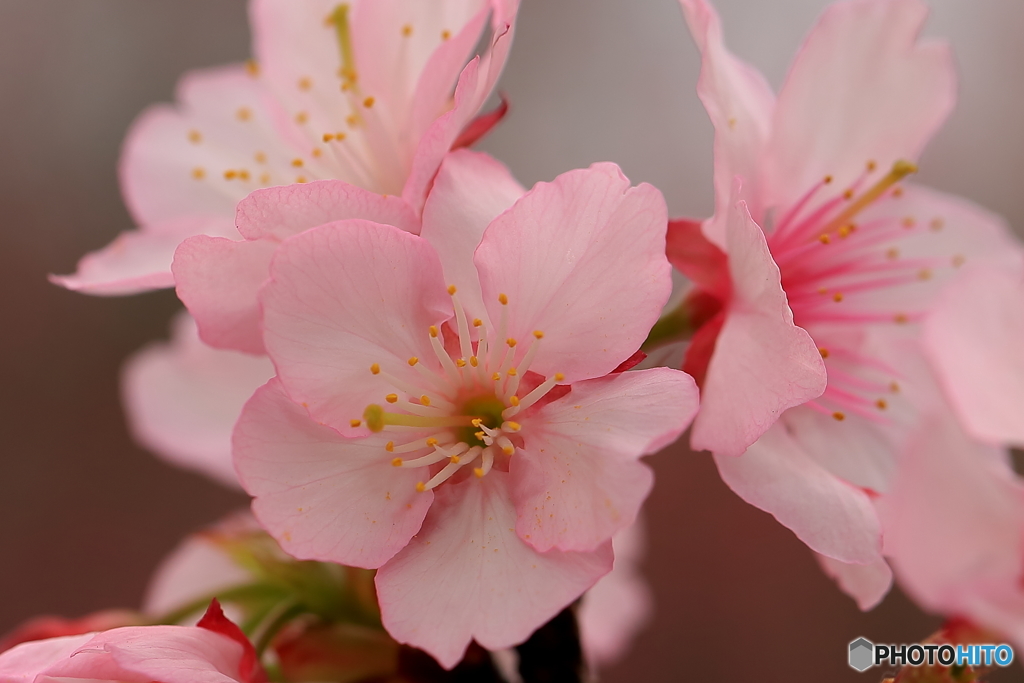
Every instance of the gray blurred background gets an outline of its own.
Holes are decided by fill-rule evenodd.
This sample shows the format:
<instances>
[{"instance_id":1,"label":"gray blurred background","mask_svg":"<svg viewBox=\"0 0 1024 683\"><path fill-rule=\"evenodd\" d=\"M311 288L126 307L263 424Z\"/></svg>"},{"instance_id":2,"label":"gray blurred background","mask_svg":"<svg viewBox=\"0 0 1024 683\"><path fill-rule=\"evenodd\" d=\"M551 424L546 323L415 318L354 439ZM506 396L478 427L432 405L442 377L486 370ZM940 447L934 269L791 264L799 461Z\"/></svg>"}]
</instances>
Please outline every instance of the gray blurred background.
<instances>
[{"instance_id":1,"label":"gray blurred background","mask_svg":"<svg viewBox=\"0 0 1024 683\"><path fill-rule=\"evenodd\" d=\"M118 369L124 357L150 340L163 337L177 302L171 292L104 300L69 293L46 283L45 275L73 271L77 258L132 226L119 197L115 169L121 137L135 115L150 102L171 100L175 81L184 70L247 58L249 41L244 0L1 0L0 5L0 421L0 523L0 632L37 613L80 614L104 607L137 605L150 571L182 535L245 503L244 497L164 465L130 442L118 398ZM604 672L605 681L864 681L880 679L878 673L856 674L846 667L846 643L861 634L877 642L913 642L931 633L941 621L921 613L895 590L873 613L863 614L824 577L803 545L768 516L740 502L719 480L709 457L675 447L651 459L659 478L648 508L652 539L646 566L659 610L626 661ZM513 110L482 147L499 157L526 185L599 160L617 161L634 182L649 181L665 191L673 215L706 215L711 209L711 128L694 92L699 63L675 0L523 0L517 42L501 85ZM1007 0L935 0L927 34L949 36L957 52L962 78L960 106L923 158L921 181L972 198L1024 227L1023 63L1024 3ZM777 87L802 36L825 3L820 0L719 0L728 42L735 52L760 67ZM992 680L1024 681L1020 666Z\"/></svg>"}]
</instances>

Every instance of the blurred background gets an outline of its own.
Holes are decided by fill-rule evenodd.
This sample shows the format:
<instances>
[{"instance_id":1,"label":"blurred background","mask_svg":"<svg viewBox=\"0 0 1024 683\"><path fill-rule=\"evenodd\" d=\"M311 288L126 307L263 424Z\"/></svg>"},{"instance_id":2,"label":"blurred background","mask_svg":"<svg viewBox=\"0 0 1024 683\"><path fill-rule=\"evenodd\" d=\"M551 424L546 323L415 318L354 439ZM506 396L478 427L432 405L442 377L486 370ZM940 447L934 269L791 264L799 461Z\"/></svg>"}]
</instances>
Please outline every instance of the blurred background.
<instances>
[{"instance_id":1,"label":"blurred background","mask_svg":"<svg viewBox=\"0 0 1024 683\"><path fill-rule=\"evenodd\" d=\"M247 58L249 41L244 0L3 0L0 5L0 514L4 529L0 560L0 632L37 613L79 614L109 606L137 606L151 570L183 535L246 503L245 497L161 463L131 442L124 425L118 394L119 367L126 356L150 340L166 337L168 320L179 305L172 292L108 299L79 296L46 283L46 273L71 273L78 258L132 226L120 199L115 169L122 136L135 115L151 102L172 100L175 80L188 69ZM860 635L877 642L915 642L935 630L941 620L921 613L896 590L872 613L863 614L824 577L805 547L767 515L743 503L720 482L709 456L674 447L652 458L658 481L647 508L651 531L645 570L654 590L658 612L625 661L604 671L603 681L862 681L879 679L877 671L860 675L846 667L846 644ZM508 164L524 185L600 160L617 161L634 182L649 181L664 191L673 215L703 216L711 212L711 128L694 92L700 63L675 0L523 0L516 45L501 85L513 105L507 120L480 146ZM957 53L962 81L959 107L922 159L920 181L976 200L1024 228L1024 79L1024 3L1001 0L935 0L926 34L949 37ZM718 0L729 45L780 85L789 61L825 1L816 0ZM1017 665L992 681L1024 681Z\"/></svg>"}]
</instances>

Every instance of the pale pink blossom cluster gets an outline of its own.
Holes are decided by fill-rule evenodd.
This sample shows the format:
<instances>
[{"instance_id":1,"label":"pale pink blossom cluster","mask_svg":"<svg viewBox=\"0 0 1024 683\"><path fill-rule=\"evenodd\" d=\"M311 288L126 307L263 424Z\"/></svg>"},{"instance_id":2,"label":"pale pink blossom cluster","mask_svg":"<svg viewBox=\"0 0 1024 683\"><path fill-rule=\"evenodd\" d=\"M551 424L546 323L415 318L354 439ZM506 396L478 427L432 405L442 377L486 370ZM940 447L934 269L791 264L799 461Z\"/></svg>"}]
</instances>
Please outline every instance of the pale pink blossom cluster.
<instances>
[{"instance_id":1,"label":"pale pink blossom cluster","mask_svg":"<svg viewBox=\"0 0 1024 683\"><path fill-rule=\"evenodd\" d=\"M670 219L660 191L603 162L524 189L498 160L467 147L501 121L506 104L489 105L513 38L517 0L250 0L255 60L185 76L175 104L148 109L130 130L119 168L125 199L139 227L83 258L75 274L52 278L64 287L105 296L173 286L187 309L173 323L172 340L143 349L124 367L123 390L130 425L138 441L166 459L247 491L253 507L186 541L158 573L140 613L105 613L82 620L33 622L6 642L28 641L0 655L0 680L262 681L268 665L281 680L359 680L402 675L402 648L418 648L450 670L482 647L512 680L516 647L575 602L584 659L597 666L620 657L653 608L639 569L645 535L636 523L654 477L643 460L688 432L692 449L710 451L724 481L744 500L770 513L815 552L825 572L865 610L881 601L895 579L923 608L988 629L1024 647L1024 485L1009 463L1008 448L1024 443L1024 250L1002 220L966 200L912 183L919 156L956 103L956 74L947 44L918 37L928 12L923 0L843 0L828 7L804 42L779 92L727 49L719 17L707 0L681 0L680 41L687 24L703 60L697 90L714 126L715 214L704 220ZM689 279L670 307L673 266Z\"/></svg>"}]
</instances>

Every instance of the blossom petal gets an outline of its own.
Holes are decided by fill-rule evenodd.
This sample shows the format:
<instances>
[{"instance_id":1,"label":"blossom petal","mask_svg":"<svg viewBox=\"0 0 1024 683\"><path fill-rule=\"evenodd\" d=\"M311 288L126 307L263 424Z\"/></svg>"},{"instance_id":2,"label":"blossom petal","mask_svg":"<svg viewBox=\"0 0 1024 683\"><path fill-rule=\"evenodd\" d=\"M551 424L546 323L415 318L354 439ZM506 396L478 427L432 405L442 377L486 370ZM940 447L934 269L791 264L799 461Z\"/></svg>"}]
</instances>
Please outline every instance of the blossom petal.
<instances>
[{"instance_id":1,"label":"blossom petal","mask_svg":"<svg viewBox=\"0 0 1024 683\"><path fill-rule=\"evenodd\" d=\"M265 353L260 324L260 315L255 296L259 288L267 278L269 265L278 243L270 240L238 241L215 237L197 236L186 240L176 249L172 269L177 287L176 292L196 321L201 339L210 346L256 354Z\"/></svg>"},{"instance_id":2,"label":"blossom petal","mask_svg":"<svg viewBox=\"0 0 1024 683\"><path fill-rule=\"evenodd\" d=\"M753 203L752 208L755 214L759 213L757 185L760 159L770 134L775 98L770 86L759 72L730 53L724 45L719 16L712 6L704 0L681 0L687 23L701 53L702 65L696 90L715 128L714 154L714 176L716 195L716 216L705 222L704 232L712 243L724 249L726 245L726 217L729 212L733 179L739 175L749 184L744 198Z\"/></svg>"},{"instance_id":3,"label":"blossom petal","mask_svg":"<svg viewBox=\"0 0 1024 683\"><path fill-rule=\"evenodd\" d=\"M81 635L75 635L36 640L22 643L0 654L0 679L5 683L33 683L39 673L53 663L68 658L84 644L92 639L94 634L89 633Z\"/></svg>"},{"instance_id":4,"label":"blossom petal","mask_svg":"<svg viewBox=\"0 0 1024 683\"><path fill-rule=\"evenodd\" d=\"M856 564L844 563L824 555L814 554L825 573L834 580L845 593L855 600L861 611L868 611L877 606L890 590L893 580L893 574L887 562L881 558L868 564Z\"/></svg>"},{"instance_id":5,"label":"blossom petal","mask_svg":"<svg viewBox=\"0 0 1024 683\"><path fill-rule=\"evenodd\" d=\"M540 183L489 226L474 256L490 321L499 321L502 316L499 294L507 294L508 335L517 339L528 339L536 329L545 335L531 369L543 375L564 374L566 383L607 374L638 349L659 315L671 291L671 269L665 256L666 208L660 192L645 183L633 188L614 164L595 164L592 168L564 173L550 183Z\"/></svg>"},{"instance_id":6,"label":"blossom petal","mask_svg":"<svg viewBox=\"0 0 1024 683\"><path fill-rule=\"evenodd\" d=\"M235 464L242 486L254 497L253 512L261 524L289 554L300 559L327 561L364 568L378 568L407 544L420 527L434 494L415 490L421 471L393 467L385 445L387 438L383 434L354 439L343 438L335 430L315 422L285 394L278 379L260 388L244 408L233 438Z\"/></svg>"},{"instance_id":7,"label":"blossom petal","mask_svg":"<svg viewBox=\"0 0 1024 683\"><path fill-rule=\"evenodd\" d=\"M488 224L523 195L526 191L511 175L505 166L488 155L467 150L458 150L447 155L438 172L423 211L423 227L420 234L437 250L447 283L457 286L459 300L471 316L487 320L487 314L481 298L479 276L473 260L474 253Z\"/></svg>"},{"instance_id":8,"label":"blossom petal","mask_svg":"<svg viewBox=\"0 0 1024 683\"><path fill-rule=\"evenodd\" d=\"M603 543L620 530L632 524L654 481L650 470L636 459L671 443L687 428L697 408L697 389L691 377L681 372L662 368L621 373L574 384L569 394L548 404L524 420L522 435L525 446L510 459L511 486L518 517L515 531L540 553L555 548L565 551L591 551Z\"/></svg>"},{"instance_id":9,"label":"blossom petal","mask_svg":"<svg viewBox=\"0 0 1024 683\"><path fill-rule=\"evenodd\" d=\"M280 380L293 400L304 405L315 420L326 423L346 435L367 434L366 427L350 427L350 420L361 418L367 405L379 403L392 390L389 382L370 372L373 364L405 383L419 386L423 380L408 361L413 357L435 371L441 367L429 344L429 328L451 317L452 309L437 255L426 241L394 227L358 220L331 223L286 240L276 251L271 268L271 278L260 292L266 348L276 366Z\"/></svg>"},{"instance_id":10,"label":"blossom petal","mask_svg":"<svg viewBox=\"0 0 1024 683\"><path fill-rule=\"evenodd\" d=\"M832 475L811 458L788 433L784 424L779 423L769 430L742 455L737 457L715 454L715 460L720 474L728 486L747 502L771 514L813 550L843 562L867 564L880 559L881 531L878 519L869 497L864 492Z\"/></svg>"},{"instance_id":11,"label":"blossom petal","mask_svg":"<svg viewBox=\"0 0 1024 683\"><path fill-rule=\"evenodd\" d=\"M980 263L966 271L949 285L926 320L924 335L926 348L949 398L972 435L987 442L1024 445L1024 302L1024 263L1018 262Z\"/></svg>"},{"instance_id":12,"label":"blossom petal","mask_svg":"<svg viewBox=\"0 0 1024 683\"><path fill-rule=\"evenodd\" d=\"M384 626L396 640L426 650L449 670L459 662L471 639L491 650L506 648L526 640L530 634L578 597L612 568L612 551L610 542L591 553L536 552L514 533L515 515L508 489L507 474L493 470L482 479L442 486L436 492L434 505L421 530L401 552L377 572L376 583Z\"/></svg>"},{"instance_id":13,"label":"blossom petal","mask_svg":"<svg viewBox=\"0 0 1024 683\"><path fill-rule=\"evenodd\" d=\"M63 276L50 276L50 281L72 290L95 295L121 295L172 287L174 282L171 272L171 264L176 247L185 239L194 235L203 234L237 238L237 232L228 217L185 217L166 221L146 229L122 232L114 241L102 249L87 254L81 258L74 274Z\"/></svg>"},{"instance_id":14,"label":"blossom petal","mask_svg":"<svg viewBox=\"0 0 1024 683\"><path fill-rule=\"evenodd\" d=\"M729 267L734 290L724 324L715 345L702 389L701 408L695 420L691 438L693 449L704 449L726 456L737 456L767 431L783 411L821 395L826 385L825 369L819 351L806 331L795 325L781 282L780 272L768 249L763 232L751 218L745 204L741 202L731 210L728 232Z\"/></svg>"},{"instance_id":15,"label":"blossom petal","mask_svg":"<svg viewBox=\"0 0 1024 683\"><path fill-rule=\"evenodd\" d=\"M174 464L201 472L228 486L238 487L231 459L231 432L246 400L274 374L273 366L267 358L257 358L237 352L212 349L199 341L194 322L187 314L181 313L174 323L172 341L151 344L126 361L122 377L122 393L129 425L135 438L143 445Z\"/></svg>"},{"instance_id":16,"label":"blossom petal","mask_svg":"<svg viewBox=\"0 0 1024 683\"><path fill-rule=\"evenodd\" d=\"M794 62L779 95L765 169L764 205L788 206L828 175L842 188L859 177L870 160L885 170L899 159L917 160L924 146L948 116L955 102L956 78L950 49L944 42L916 40L928 13L922 0L863 0L830 5L812 30Z\"/></svg>"}]
</instances>

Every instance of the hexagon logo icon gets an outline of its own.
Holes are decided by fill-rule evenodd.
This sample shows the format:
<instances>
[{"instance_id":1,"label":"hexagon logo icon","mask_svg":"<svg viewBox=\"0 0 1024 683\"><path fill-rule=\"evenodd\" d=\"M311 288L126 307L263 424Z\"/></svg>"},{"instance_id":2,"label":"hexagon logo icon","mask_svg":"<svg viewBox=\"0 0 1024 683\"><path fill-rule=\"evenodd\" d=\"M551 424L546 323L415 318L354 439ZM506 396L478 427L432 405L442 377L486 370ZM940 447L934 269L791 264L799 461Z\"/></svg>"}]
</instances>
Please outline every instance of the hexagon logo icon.
<instances>
[{"instance_id":1,"label":"hexagon logo icon","mask_svg":"<svg viewBox=\"0 0 1024 683\"><path fill-rule=\"evenodd\" d=\"M862 637L861 637L849 643L849 666L859 672L863 672L873 665L873 651L874 647L873 643Z\"/></svg>"}]
</instances>

